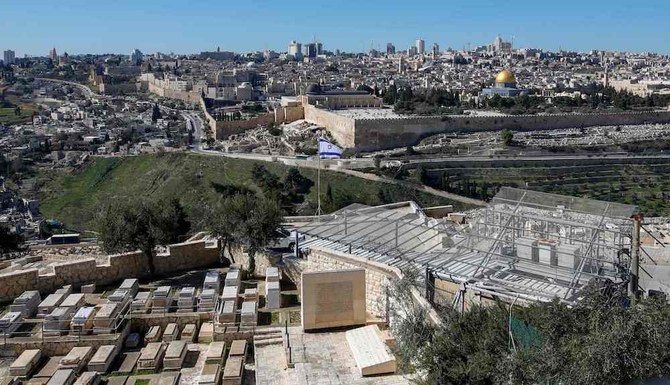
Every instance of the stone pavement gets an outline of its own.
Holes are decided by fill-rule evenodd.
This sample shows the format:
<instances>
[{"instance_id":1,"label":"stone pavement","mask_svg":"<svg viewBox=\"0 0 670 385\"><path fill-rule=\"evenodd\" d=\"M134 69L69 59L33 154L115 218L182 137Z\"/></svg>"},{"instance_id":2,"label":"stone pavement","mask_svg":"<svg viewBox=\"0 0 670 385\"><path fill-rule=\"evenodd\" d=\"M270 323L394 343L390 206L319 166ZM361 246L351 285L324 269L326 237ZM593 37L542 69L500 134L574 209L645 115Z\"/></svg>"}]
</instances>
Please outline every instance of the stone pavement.
<instances>
[{"instance_id":1,"label":"stone pavement","mask_svg":"<svg viewBox=\"0 0 670 385\"><path fill-rule=\"evenodd\" d=\"M345 331L336 331L334 332L306 333L302 335L302 342L304 346L304 362L295 364L295 368L287 368L286 359L282 345L270 345L256 348L256 375L257 385L275 384L320 385L410 385L410 379L402 375L379 376L366 378L361 377L359 373L345 337ZM302 334L301 328L289 328L289 334Z\"/></svg>"}]
</instances>

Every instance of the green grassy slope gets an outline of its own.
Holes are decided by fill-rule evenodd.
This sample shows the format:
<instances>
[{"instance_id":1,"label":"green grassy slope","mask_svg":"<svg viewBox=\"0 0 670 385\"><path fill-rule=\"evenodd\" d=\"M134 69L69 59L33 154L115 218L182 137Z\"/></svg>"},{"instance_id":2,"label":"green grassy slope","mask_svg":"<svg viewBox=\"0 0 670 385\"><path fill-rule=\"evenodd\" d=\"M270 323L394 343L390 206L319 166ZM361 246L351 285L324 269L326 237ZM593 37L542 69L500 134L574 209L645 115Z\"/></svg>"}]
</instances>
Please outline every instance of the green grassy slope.
<instances>
[{"instance_id":1,"label":"green grassy slope","mask_svg":"<svg viewBox=\"0 0 670 385\"><path fill-rule=\"evenodd\" d=\"M41 187L41 209L45 217L62 220L70 230L79 231L92 230L94 215L108 202L118 199L131 199L135 197L178 197L192 215L207 203L217 199L222 195L215 189L214 184L245 186L260 193L260 189L251 180L251 171L255 161L189 154L160 154L121 158L97 158L88 162L80 169L72 173L61 171L40 173L39 180ZM323 171L322 176L322 194L326 191L326 185L330 185L334 196L347 196L346 201L373 205L403 200L414 200L424 206L452 204L459 210L468 208L462 204L414 190L366 180L333 172ZM304 204L294 209L298 214L307 215L313 214L316 200L316 185L310 191ZM262 163L272 172L283 178L289 167L274 163ZM316 182L316 169L300 169L301 174Z\"/></svg>"}]
</instances>

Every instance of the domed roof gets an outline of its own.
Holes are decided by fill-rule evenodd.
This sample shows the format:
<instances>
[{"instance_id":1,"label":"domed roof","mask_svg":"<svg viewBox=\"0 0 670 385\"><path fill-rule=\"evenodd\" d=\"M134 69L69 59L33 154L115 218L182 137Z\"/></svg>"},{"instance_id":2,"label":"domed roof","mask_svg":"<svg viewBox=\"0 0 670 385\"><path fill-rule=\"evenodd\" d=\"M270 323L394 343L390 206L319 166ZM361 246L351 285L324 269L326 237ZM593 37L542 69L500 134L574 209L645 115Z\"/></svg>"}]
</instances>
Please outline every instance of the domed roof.
<instances>
[{"instance_id":1,"label":"domed roof","mask_svg":"<svg viewBox=\"0 0 670 385\"><path fill-rule=\"evenodd\" d=\"M499 72L497 76L496 75L495 83L516 83L516 80L514 75L510 70L506 69L502 70L504 71Z\"/></svg>"},{"instance_id":2,"label":"domed roof","mask_svg":"<svg viewBox=\"0 0 670 385\"><path fill-rule=\"evenodd\" d=\"M308 94L318 94L322 93L322 89L320 85L316 84L312 84L308 86L305 93Z\"/></svg>"}]
</instances>

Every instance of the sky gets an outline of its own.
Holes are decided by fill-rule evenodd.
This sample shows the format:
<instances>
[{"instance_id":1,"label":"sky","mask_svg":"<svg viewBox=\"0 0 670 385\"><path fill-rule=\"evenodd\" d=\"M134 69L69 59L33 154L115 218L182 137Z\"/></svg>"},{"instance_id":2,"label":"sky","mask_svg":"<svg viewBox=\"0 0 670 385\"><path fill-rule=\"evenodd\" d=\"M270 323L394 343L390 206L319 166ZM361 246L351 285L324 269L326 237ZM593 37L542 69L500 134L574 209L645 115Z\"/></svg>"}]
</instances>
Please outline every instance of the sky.
<instances>
[{"instance_id":1,"label":"sky","mask_svg":"<svg viewBox=\"0 0 670 385\"><path fill-rule=\"evenodd\" d=\"M387 41L393 43L398 50L407 49L418 38L425 40L427 50L435 41L443 49L490 44L498 33L517 47L531 47L554 51L562 49L586 52L595 49L670 54L670 0L625 1L621 0L511 0L505 1L471 0L412 1L402 0L310 0L107 0L0 0L0 50L13 49L19 58L25 55L46 56L52 46L60 53L128 53L136 47L145 53L192 53L219 48L226 51L246 52L269 49L284 53L291 39L301 42L320 41L326 50L338 49L348 52L366 52L371 48L385 50Z\"/></svg>"}]
</instances>

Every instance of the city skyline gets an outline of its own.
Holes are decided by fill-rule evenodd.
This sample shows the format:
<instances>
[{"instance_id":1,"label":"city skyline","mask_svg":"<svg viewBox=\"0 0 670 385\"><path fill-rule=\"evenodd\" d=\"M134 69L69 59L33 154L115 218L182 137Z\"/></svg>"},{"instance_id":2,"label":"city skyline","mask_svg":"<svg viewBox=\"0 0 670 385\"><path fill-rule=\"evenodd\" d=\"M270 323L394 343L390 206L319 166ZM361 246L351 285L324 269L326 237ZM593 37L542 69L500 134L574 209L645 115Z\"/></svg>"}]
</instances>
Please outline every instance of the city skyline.
<instances>
[{"instance_id":1,"label":"city skyline","mask_svg":"<svg viewBox=\"0 0 670 385\"><path fill-rule=\"evenodd\" d=\"M104 4L73 0L65 4L10 1L3 9L8 39L3 39L1 49L13 49L19 58L25 55L46 56L52 47L71 54L129 53L135 47L146 53L158 52L192 53L217 49L244 52L268 49L283 52L291 40L302 42L321 41L327 51L338 49L348 52L365 52L372 48L383 52L389 41L402 51L419 39L423 39L429 47L435 42L443 48L460 49L489 44L498 33L506 40L513 40L515 47L529 47L555 51L562 49L586 52L592 50L669 53L664 39L669 29L661 17L670 10L670 4L655 1L639 4L633 10L622 1L580 3L570 0L559 9L526 0L510 4L482 0L461 4L446 4L430 1L419 4L391 4L374 1L360 3L320 5L317 13L314 6L302 1L291 3L291 7L263 0L224 5L210 0L201 0L184 4L175 1L143 2L120 1L110 8ZM350 12L355 5L360 12Z\"/></svg>"}]
</instances>

